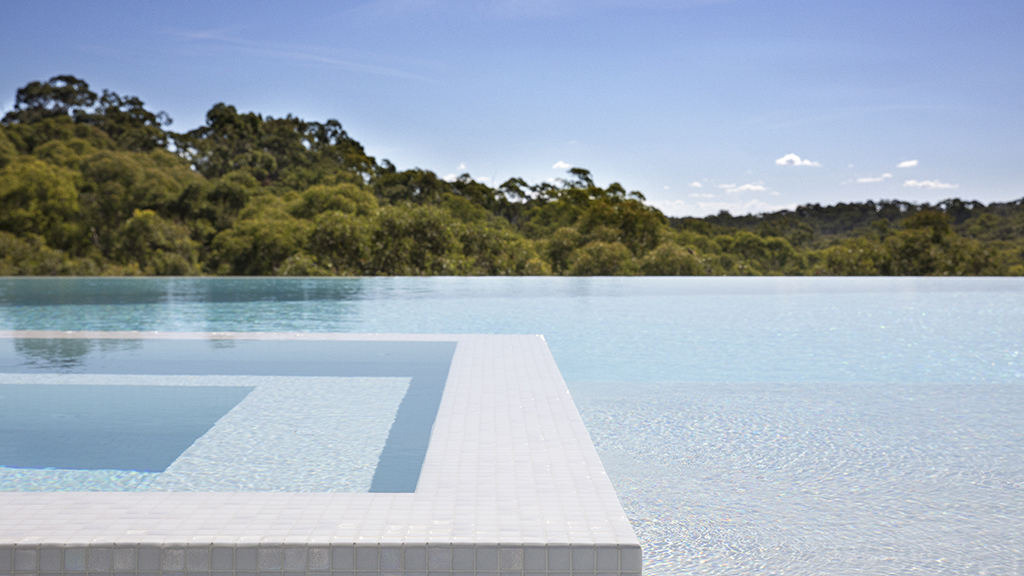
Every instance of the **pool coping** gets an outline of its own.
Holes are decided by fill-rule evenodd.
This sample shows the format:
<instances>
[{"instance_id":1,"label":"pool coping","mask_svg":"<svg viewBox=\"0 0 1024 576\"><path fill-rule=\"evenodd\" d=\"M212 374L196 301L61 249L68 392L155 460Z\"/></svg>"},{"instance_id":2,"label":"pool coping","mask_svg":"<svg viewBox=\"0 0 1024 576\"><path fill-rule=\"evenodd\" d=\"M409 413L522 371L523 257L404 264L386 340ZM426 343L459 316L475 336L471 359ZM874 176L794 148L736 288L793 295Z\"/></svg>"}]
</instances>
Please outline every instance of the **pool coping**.
<instances>
[{"instance_id":1,"label":"pool coping","mask_svg":"<svg viewBox=\"0 0 1024 576\"><path fill-rule=\"evenodd\" d=\"M385 341L453 341L457 344L417 488L413 493L200 493L0 492L0 575L110 573L331 573L337 576L384 574L640 574L641 549L542 335L446 335L400 334L92 332L0 331L0 338L189 339Z\"/></svg>"}]
</instances>

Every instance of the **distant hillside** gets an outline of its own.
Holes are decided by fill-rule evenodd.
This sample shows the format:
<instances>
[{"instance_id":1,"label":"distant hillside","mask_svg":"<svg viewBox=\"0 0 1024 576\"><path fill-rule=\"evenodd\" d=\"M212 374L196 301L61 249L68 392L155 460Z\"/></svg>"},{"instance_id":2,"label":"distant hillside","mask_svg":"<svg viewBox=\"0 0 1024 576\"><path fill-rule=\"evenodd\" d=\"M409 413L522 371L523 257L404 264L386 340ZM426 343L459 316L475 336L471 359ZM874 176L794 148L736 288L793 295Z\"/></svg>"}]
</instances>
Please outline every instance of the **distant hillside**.
<instances>
[{"instance_id":1,"label":"distant hillside","mask_svg":"<svg viewBox=\"0 0 1024 576\"><path fill-rule=\"evenodd\" d=\"M912 203L896 200L873 201L827 206L816 204L803 205L791 211L787 210L766 214L742 216L734 216L724 213L699 219L726 229L742 229L783 236L802 243L814 238L857 235L871 232L881 226L895 227L908 218L923 211L937 211L947 215L958 232L974 238L986 240L1007 240L1024 238L1024 199L1006 203L993 203L987 206L979 202L972 201L966 202L956 198L945 200L934 205ZM689 218L669 218L675 228L687 228Z\"/></svg>"},{"instance_id":2,"label":"distant hillside","mask_svg":"<svg viewBox=\"0 0 1024 576\"><path fill-rule=\"evenodd\" d=\"M588 170L573 167L558 183L529 184L516 177L492 188L465 174L450 182L425 169L398 170L388 161L375 159L333 119L323 123L240 112L222 102L210 107L204 126L182 134L168 130L170 117L147 109L141 99L105 90L98 95L79 77L59 76L18 89L14 109L0 121L0 275L174 275L207 274L262 275L502 275L547 274L580 275L811 274L1024 275L1024 212L1021 202L985 205L952 199L933 206L894 201L800 207L793 211L735 218L726 213L704 218L668 218L646 203L644 195L617 184L597 186Z\"/></svg>"}]
</instances>

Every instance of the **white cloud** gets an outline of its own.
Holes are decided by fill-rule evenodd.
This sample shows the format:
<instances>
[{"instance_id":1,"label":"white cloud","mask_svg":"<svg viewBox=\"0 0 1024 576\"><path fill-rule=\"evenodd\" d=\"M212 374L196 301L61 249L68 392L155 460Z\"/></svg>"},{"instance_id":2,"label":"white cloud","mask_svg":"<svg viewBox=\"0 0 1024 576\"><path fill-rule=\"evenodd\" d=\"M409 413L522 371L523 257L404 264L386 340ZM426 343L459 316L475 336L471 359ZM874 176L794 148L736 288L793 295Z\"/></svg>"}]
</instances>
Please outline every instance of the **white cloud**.
<instances>
[{"instance_id":1,"label":"white cloud","mask_svg":"<svg viewBox=\"0 0 1024 576\"><path fill-rule=\"evenodd\" d=\"M810 159L804 159L793 153L788 153L774 162L778 165L787 166L820 166L819 162L808 160Z\"/></svg>"},{"instance_id":2,"label":"white cloud","mask_svg":"<svg viewBox=\"0 0 1024 576\"><path fill-rule=\"evenodd\" d=\"M931 189L952 189L959 188L957 184L944 183L937 180L925 180L921 181L915 180L906 180L903 185L905 187L926 188Z\"/></svg>"},{"instance_id":3,"label":"white cloud","mask_svg":"<svg viewBox=\"0 0 1024 576\"><path fill-rule=\"evenodd\" d=\"M457 178L456 174L452 173L445 175L443 178L444 181L450 182L454 182Z\"/></svg>"},{"instance_id":4,"label":"white cloud","mask_svg":"<svg viewBox=\"0 0 1024 576\"><path fill-rule=\"evenodd\" d=\"M706 193L692 193L691 192L690 197L697 198L714 198L714 194Z\"/></svg>"},{"instance_id":5,"label":"white cloud","mask_svg":"<svg viewBox=\"0 0 1024 576\"><path fill-rule=\"evenodd\" d=\"M762 183L748 183L743 185L729 184L723 184L716 186L721 189L722 189L727 193L732 194L746 192L759 192L768 190Z\"/></svg>"},{"instance_id":6,"label":"white cloud","mask_svg":"<svg viewBox=\"0 0 1024 576\"><path fill-rule=\"evenodd\" d=\"M781 210L792 210L796 208L796 204L771 204L759 199L752 199L747 201L728 202L722 201L699 201L677 200L654 201L650 203L667 215L679 217L685 216L700 217L719 213L723 209L734 215L738 215L775 212Z\"/></svg>"},{"instance_id":7,"label":"white cloud","mask_svg":"<svg viewBox=\"0 0 1024 576\"><path fill-rule=\"evenodd\" d=\"M466 165L464 163L460 163L457 169L461 171L466 169Z\"/></svg>"},{"instance_id":8,"label":"white cloud","mask_svg":"<svg viewBox=\"0 0 1024 576\"><path fill-rule=\"evenodd\" d=\"M698 181L695 181L688 185L691 187L697 188L701 188L703 187L702 183Z\"/></svg>"},{"instance_id":9,"label":"white cloud","mask_svg":"<svg viewBox=\"0 0 1024 576\"><path fill-rule=\"evenodd\" d=\"M899 168L905 168L916 167L918 164L918 160L909 160L901 162L896 166Z\"/></svg>"},{"instance_id":10,"label":"white cloud","mask_svg":"<svg viewBox=\"0 0 1024 576\"><path fill-rule=\"evenodd\" d=\"M666 185L664 186L663 187L664 190L669 190L670 188L670 186Z\"/></svg>"},{"instance_id":11,"label":"white cloud","mask_svg":"<svg viewBox=\"0 0 1024 576\"><path fill-rule=\"evenodd\" d=\"M563 161L559 160L552 167L552 169L568 169L573 167L569 164Z\"/></svg>"},{"instance_id":12,"label":"white cloud","mask_svg":"<svg viewBox=\"0 0 1024 576\"><path fill-rule=\"evenodd\" d=\"M758 184L749 183L743 185L731 188L726 191L729 193L753 192L760 191L766 191L767 189L764 185Z\"/></svg>"},{"instance_id":13,"label":"white cloud","mask_svg":"<svg viewBox=\"0 0 1024 576\"><path fill-rule=\"evenodd\" d=\"M892 177L892 173L885 173L878 177L867 177L857 178L856 181L858 183L875 183L880 182Z\"/></svg>"}]
</instances>

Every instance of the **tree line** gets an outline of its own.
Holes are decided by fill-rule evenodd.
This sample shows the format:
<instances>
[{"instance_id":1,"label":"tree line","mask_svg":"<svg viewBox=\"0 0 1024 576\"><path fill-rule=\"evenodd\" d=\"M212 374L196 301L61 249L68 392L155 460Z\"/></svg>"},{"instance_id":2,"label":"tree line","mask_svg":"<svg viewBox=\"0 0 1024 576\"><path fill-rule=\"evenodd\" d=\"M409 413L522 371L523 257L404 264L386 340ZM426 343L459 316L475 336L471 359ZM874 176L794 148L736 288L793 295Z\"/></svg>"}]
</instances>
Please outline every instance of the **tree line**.
<instances>
[{"instance_id":1,"label":"tree line","mask_svg":"<svg viewBox=\"0 0 1024 576\"><path fill-rule=\"evenodd\" d=\"M323 123L240 112L222 102L211 107L202 126L184 133L172 132L168 115L147 109L139 97L92 91L83 79L59 76L18 89L13 109L0 120L0 275L763 275L1024 275L1024 207L1022 201L986 205L952 199L933 205L891 201L800 207L792 211L735 217L725 212L705 218L668 218L646 203L645 197L616 183L599 187L588 170L574 167L558 182L531 184L515 177L493 188L464 174L450 182L425 169L399 170L387 160L377 161L333 119Z\"/></svg>"}]
</instances>

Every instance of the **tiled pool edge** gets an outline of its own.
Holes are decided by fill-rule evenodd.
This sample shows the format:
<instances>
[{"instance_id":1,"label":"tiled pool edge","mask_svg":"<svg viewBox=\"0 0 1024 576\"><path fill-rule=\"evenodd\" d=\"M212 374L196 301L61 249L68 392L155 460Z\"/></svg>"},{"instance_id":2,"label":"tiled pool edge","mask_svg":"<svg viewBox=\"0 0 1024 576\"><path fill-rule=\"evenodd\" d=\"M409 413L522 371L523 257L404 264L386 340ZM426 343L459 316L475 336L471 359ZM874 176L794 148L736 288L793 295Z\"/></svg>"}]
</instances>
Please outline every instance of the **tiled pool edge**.
<instances>
[{"instance_id":1,"label":"tiled pool edge","mask_svg":"<svg viewBox=\"0 0 1024 576\"><path fill-rule=\"evenodd\" d=\"M407 545L403 546L363 545L310 546L270 544L254 546L188 545L168 545L22 546L0 549L0 562L14 574L220 574L298 574L342 576L361 576L393 574L456 575L471 574L520 575L639 574L640 549L620 546L551 545L547 546L481 545Z\"/></svg>"},{"instance_id":2,"label":"tiled pool edge","mask_svg":"<svg viewBox=\"0 0 1024 576\"><path fill-rule=\"evenodd\" d=\"M358 575L427 574L638 574L641 569L641 550L545 342L538 336L301 334L227 334L0 332L2 338L196 338L209 339L454 341L458 344L415 494L214 493L0 493L0 575L172 573L233 574L253 573Z\"/></svg>"}]
</instances>

